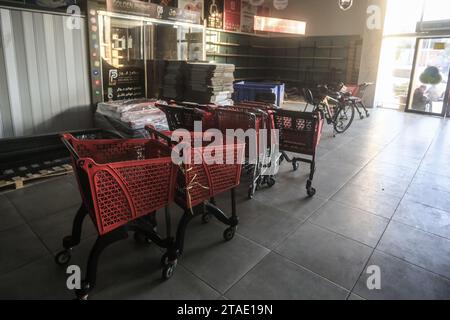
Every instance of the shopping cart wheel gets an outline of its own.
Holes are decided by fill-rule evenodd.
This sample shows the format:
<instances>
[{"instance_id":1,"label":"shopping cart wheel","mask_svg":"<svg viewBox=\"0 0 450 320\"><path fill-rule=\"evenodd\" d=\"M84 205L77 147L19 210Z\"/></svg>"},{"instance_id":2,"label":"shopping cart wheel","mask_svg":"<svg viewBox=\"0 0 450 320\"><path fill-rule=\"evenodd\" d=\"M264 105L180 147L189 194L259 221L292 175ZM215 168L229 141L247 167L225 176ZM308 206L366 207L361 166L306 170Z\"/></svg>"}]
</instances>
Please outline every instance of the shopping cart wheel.
<instances>
[{"instance_id":1,"label":"shopping cart wheel","mask_svg":"<svg viewBox=\"0 0 450 320\"><path fill-rule=\"evenodd\" d=\"M223 237L225 241L229 241L233 239L235 234L236 228L237 227L230 227L226 229L223 234Z\"/></svg>"},{"instance_id":2,"label":"shopping cart wheel","mask_svg":"<svg viewBox=\"0 0 450 320\"><path fill-rule=\"evenodd\" d=\"M162 276L164 280L167 280L171 278L172 277L176 267L176 264L172 263L170 263L164 267L162 272Z\"/></svg>"},{"instance_id":3,"label":"shopping cart wheel","mask_svg":"<svg viewBox=\"0 0 450 320\"><path fill-rule=\"evenodd\" d=\"M253 186L250 186L248 190L248 199L253 199L254 197L254 190Z\"/></svg>"},{"instance_id":4,"label":"shopping cart wheel","mask_svg":"<svg viewBox=\"0 0 450 320\"><path fill-rule=\"evenodd\" d=\"M82 281L82 284L81 289L77 289L75 290L76 300L88 300L90 289L90 284L84 281Z\"/></svg>"},{"instance_id":5,"label":"shopping cart wheel","mask_svg":"<svg viewBox=\"0 0 450 320\"><path fill-rule=\"evenodd\" d=\"M211 219L211 214L207 213L206 213L202 215L202 223L205 224L209 223Z\"/></svg>"},{"instance_id":6,"label":"shopping cart wheel","mask_svg":"<svg viewBox=\"0 0 450 320\"><path fill-rule=\"evenodd\" d=\"M270 188L274 186L276 182L276 180L271 176L267 178L266 182L268 187Z\"/></svg>"},{"instance_id":7,"label":"shopping cart wheel","mask_svg":"<svg viewBox=\"0 0 450 320\"><path fill-rule=\"evenodd\" d=\"M316 193L316 189L312 187L312 181L310 180L308 180L306 185L307 193L309 197L313 197Z\"/></svg>"},{"instance_id":8,"label":"shopping cart wheel","mask_svg":"<svg viewBox=\"0 0 450 320\"><path fill-rule=\"evenodd\" d=\"M163 268L167 266L169 263L168 253L167 252L163 254L163 257L162 255L160 262L162 268L163 266Z\"/></svg>"},{"instance_id":9,"label":"shopping cart wheel","mask_svg":"<svg viewBox=\"0 0 450 320\"><path fill-rule=\"evenodd\" d=\"M300 164L299 163L299 162L294 160L292 164L293 168L293 171L297 171L298 169Z\"/></svg>"},{"instance_id":10,"label":"shopping cart wheel","mask_svg":"<svg viewBox=\"0 0 450 320\"><path fill-rule=\"evenodd\" d=\"M143 232L137 231L134 234L134 239L138 244L142 244L146 245L151 243L150 237L149 239Z\"/></svg>"},{"instance_id":11,"label":"shopping cart wheel","mask_svg":"<svg viewBox=\"0 0 450 320\"><path fill-rule=\"evenodd\" d=\"M307 189L307 193L309 197L313 197L316 193L316 189L311 187L312 188Z\"/></svg>"},{"instance_id":12,"label":"shopping cart wheel","mask_svg":"<svg viewBox=\"0 0 450 320\"><path fill-rule=\"evenodd\" d=\"M365 118L364 115L361 114L360 117L361 120Z\"/></svg>"},{"instance_id":13,"label":"shopping cart wheel","mask_svg":"<svg viewBox=\"0 0 450 320\"><path fill-rule=\"evenodd\" d=\"M71 259L71 254L70 250L64 250L60 252L55 256L55 262L59 265L63 266L68 264Z\"/></svg>"},{"instance_id":14,"label":"shopping cart wheel","mask_svg":"<svg viewBox=\"0 0 450 320\"><path fill-rule=\"evenodd\" d=\"M366 115L367 118L370 117L370 113L367 112Z\"/></svg>"}]
</instances>

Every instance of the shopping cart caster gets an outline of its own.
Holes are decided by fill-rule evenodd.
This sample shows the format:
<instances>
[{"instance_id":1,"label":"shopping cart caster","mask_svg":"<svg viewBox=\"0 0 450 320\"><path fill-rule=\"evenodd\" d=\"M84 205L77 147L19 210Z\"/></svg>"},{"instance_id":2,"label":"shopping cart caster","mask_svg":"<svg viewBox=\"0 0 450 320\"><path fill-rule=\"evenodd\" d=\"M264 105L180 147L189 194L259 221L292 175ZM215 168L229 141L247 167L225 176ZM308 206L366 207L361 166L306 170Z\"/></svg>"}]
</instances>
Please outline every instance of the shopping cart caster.
<instances>
[{"instance_id":1,"label":"shopping cart caster","mask_svg":"<svg viewBox=\"0 0 450 320\"><path fill-rule=\"evenodd\" d=\"M161 267L163 267L163 268L169 265L170 263L175 264L177 263L177 259L180 255L177 251L177 255L176 253L177 258L171 262L170 261L169 256L169 252L168 254L167 252L163 254L160 261Z\"/></svg>"},{"instance_id":2,"label":"shopping cart caster","mask_svg":"<svg viewBox=\"0 0 450 320\"><path fill-rule=\"evenodd\" d=\"M236 227L230 227L226 229L223 234L223 237L225 241L229 241L233 239L236 231Z\"/></svg>"},{"instance_id":3,"label":"shopping cart caster","mask_svg":"<svg viewBox=\"0 0 450 320\"><path fill-rule=\"evenodd\" d=\"M173 276L177 263L176 259L175 261L171 262L170 262L165 266L164 267L162 272L162 276L163 280L167 280L171 278Z\"/></svg>"},{"instance_id":4,"label":"shopping cart caster","mask_svg":"<svg viewBox=\"0 0 450 320\"><path fill-rule=\"evenodd\" d=\"M294 161L292 164L293 168L293 171L297 171L299 167L299 165L300 165L298 161Z\"/></svg>"},{"instance_id":5,"label":"shopping cart caster","mask_svg":"<svg viewBox=\"0 0 450 320\"><path fill-rule=\"evenodd\" d=\"M161 258L160 262L161 266L162 267L164 268L165 267L169 264L168 253L165 253Z\"/></svg>"},{"instance_id":6,"label":"shopping cart caster","mask_svg":"<svg viewBox=\"0 0 450 320\"><path fill-rule=\"evenodd\" d=\"M207 213L205 213L204 215L203 213L201 220L202 218L202 223L205 224L209 223L211 220L211 214Z\"/></svg>"},{"instance_id":7,"label":"shopping cart caster","mask_svg":"<svg viewBox=\"0 0 450 320\"><path fill-rule=\"evenodd\" d=\"M366 117L369 118L370 117L370 113L366 113Z\"/></svg>"},{"instance_id":8,"label":"shopping cart caster","mask_svg":"<svg viewBox=\"0 0 450 320\"><path fill-rule=\"evenodd\" d=\"M61 266L67 265L70 262L71 258L71 251L69 250L64 250L60 252L55 256L55 263Z\"/></svg>"},{"instance_id":9,"label":"shopping cart caster","mask_svg":"<svg viewBox=\"0 0 450 320\"><path fill-rule=\"evenodd\" d=\"M276 180L271 176L272 177L268 177L266 181L268 187L270 188L274 186L276 182Z\"/></svg>"},{"instance_id":10,"label":"shopping cart caster","mask_svg":"<svg viewBox=\"0 0 450 320\"><path fill-rule=\"evenodd\" d=\"M257 189L252 186L250 188L249 186L248 195L248 199L253 199L254 197L255 190L253 189Z\"/></svg>"},{"instance_id":11,"label":"shopping cart caster","mask_svg":"<svg viewBox=\"0 0 450 320\"><path fill-rule=\"evenodd\" d=\"M307 190L307 194L309 197L313 197L316 193L316 189L312 187L312 182L313 181L309 180L308 179L306 188Z\"/></svg>"},{"instance_id":12,"label":"shopping cart caster","mask_svg":"<svg viewBox=\"0 0 450 320\"><path fill-rule=\"evenodd\" d=\"M88 300L90 289L91 291L90 284L83 281L82 284L82 288L80 289L76 289L75 291L76 299L74 300Z\"/></svg>"},{"instance_id":13,"label":"shopping cart caster","mask_svg":"<svg viewBox=\"0 0 450 320\"><path fill-rule=\"evenodd\" d=\"M138 231L137 230L134 234L134 241L135 239L136 243L146 245L151 244L152 241L142 232Z\"/></svg>"},{"instance_id":14,"label":"shopping cart caster","mask_svg":"<svg viewBox=\"0 0 450 320\"><path fill-rule=\"evenodd\" d=\"M364 115L360 115L360 119L363 120L365 118Z\"/></svg>"}]
</instances>

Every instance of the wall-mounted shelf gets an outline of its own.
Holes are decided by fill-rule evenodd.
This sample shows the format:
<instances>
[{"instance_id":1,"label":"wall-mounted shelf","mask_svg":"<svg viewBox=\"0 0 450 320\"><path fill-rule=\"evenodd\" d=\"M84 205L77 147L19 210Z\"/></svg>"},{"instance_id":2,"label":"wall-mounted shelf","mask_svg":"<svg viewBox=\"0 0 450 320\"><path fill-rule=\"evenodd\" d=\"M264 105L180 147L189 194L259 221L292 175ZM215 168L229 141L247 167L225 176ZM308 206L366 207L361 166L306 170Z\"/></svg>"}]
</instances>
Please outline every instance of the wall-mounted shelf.
<instances>
[{"instance_id":1,"label":"wall-mounted shelf","mask_svg":"<svg viewBox=\"0 0 450 320\"><path fill-rule=\"evenodd\" d=\"M251 34L232 32L221 30L207 29L206 42L209 46L207 54L208 60L224 63L233 63L236 67L235 80L278 80L296 83L298 86L342 81L348 83L356 83L359 72L359 65L362 43L360 36L309 37L275 37L266 35L257 37Z\"/></svg>"},{"instance_id":2,"label":"wall-mounted shelf","mask_svg":"<svg viewBox=\"0 0 450 320\"><path fill-rule=\"evenodd\" d=\"M256 55L238 54L229 54L223 53L207 52L206 56L211 56L228 57L234 57L251 58L268 58L268 56L260 55Z\"/></svg>"},{"instance_id":3,"label":"wall-mounted shelf","mask_svg":"<svg viewBox=\"0 0 450 320\"><path fill-rule=\"evenodd\" d=\"M213 45L227 46L236 47L240 47L241 45L237 43L231 43L221 42L217 42L209 41L211 42L206 42L206 44Z\"/></svg>"}]
</instances>

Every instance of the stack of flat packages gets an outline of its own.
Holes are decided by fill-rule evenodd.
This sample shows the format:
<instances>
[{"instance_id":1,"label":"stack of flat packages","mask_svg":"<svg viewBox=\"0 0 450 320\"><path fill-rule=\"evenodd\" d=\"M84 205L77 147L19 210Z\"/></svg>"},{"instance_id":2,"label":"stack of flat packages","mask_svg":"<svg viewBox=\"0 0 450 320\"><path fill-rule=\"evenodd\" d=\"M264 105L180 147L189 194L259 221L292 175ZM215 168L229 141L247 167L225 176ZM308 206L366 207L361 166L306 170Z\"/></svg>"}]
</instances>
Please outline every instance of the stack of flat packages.
<instances>
[{"instance_id":1,"label":"stack of flat packages","mask_svg":"<svg viewBox=\"0 0 450 320\"><path fill-rule=\"evenodd\" d=\"M203 104L212 103L225 106L233 103L231 99L233 91L234 73L235 67L233 64L205 63L196 62L194 63L187 63L186 70L186 83L185 100Z\"/></svg>"},{"instance_id":2,"label":"stack of flat packages","mask_svg":"<svg viewBox=\"0 0 450 320\"><path fill-rule=\"evenodd\" d=\"M96 124L100 128L119 132L123 136L132 138L145 137L148 135L145 129L145 125L151 125L160 131L163 130L168 130L168 126L166 116L160 109L155 106L155 103L166 104L166 102L153 99L135 99L133 100L125 100L99 103L95 116Z\"/></svg>"},{"instance_id":3,"label":"stack of flat packages","mask_svg":"<svg viewBox=\"0 0 450 320\"><path fill-rule=\"evenodd\" d=\"M185 87L184 79L184 75L186 62L184 61L168 60L166 66L165 73L163 81L162 96L167 99L183 100L184 96L184 85Z\"/></svg>"}]
</instances>

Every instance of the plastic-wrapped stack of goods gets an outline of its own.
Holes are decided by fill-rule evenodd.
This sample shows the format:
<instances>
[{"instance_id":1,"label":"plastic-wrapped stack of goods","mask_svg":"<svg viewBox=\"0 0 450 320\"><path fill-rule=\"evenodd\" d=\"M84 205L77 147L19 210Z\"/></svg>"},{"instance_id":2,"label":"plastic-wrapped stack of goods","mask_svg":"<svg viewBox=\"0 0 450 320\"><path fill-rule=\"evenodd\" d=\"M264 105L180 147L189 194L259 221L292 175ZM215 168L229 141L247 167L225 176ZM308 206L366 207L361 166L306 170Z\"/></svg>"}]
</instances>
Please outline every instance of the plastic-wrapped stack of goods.
<instances>
[{"instance_id":1,"label":"plastic-wrapped stack of goods","mask_svg":"<svg viewBox=\"0 0 450 320\"><path fill-rule=\"evenodd\" d=\"M155 107L155 103L166 104L166 102L154 99L150 100L146 99L137 99L135 100L127 100L99 103L98 105L96 117L97 125L104 129L115 130L125 136L132 137L142 137L147 135L145 128L146 125L152 125L158 130L168 130L167 120L165 115L159 108Z\"/></svg>"},{"instance_id":2,"label":"plastic-wrapped stack of goods","mask_svg":"<svg viewBox=\"0 0 450 320\"><path fill-rule=\"evenodd\" d=\"M184 96L184 84L185 86L184 78L184 74L186 62L184 61L179 61L171 60L167 62L165 71L165 75L163 80L162 97L177 100L183 100Z\"/></svg>"},{"instance_id":3,"label":"plastic-wrapped stack of goods","mask_svg":"<svg viewBox=\"0 0 450 320\"><path fill-rule=\"evenodd\" d=\"M199 103L213 103L221 105L228 105L232 104L233 87L235 66L233 64L201 63L196 62L194 63L187 63L186 69L186 83L185 100L192 101Z\"/></svg>"}]
</instances>

